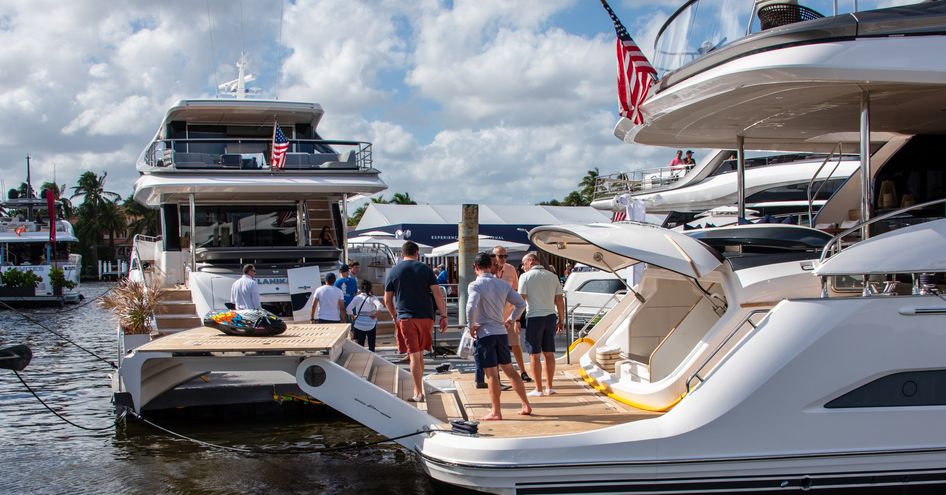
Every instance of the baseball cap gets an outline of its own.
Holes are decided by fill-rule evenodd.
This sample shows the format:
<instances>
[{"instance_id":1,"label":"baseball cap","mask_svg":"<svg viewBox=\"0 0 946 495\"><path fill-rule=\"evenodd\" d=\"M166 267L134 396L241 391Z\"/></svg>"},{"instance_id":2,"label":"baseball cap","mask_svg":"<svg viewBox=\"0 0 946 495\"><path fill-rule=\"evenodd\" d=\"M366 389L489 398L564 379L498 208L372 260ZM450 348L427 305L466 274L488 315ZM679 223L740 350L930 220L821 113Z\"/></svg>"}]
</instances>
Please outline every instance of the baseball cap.
<instances>
[{"instance_id":1,"label":"baseball cap","mask_svg":"<svg viewBox=\"0 0 946 495\"><path fill-rule=\"evenodd\" d=\"M339 272L348 272L350 269L348 264L344 264L344 263L340 265Z\"/></svg>"}]
</instances>

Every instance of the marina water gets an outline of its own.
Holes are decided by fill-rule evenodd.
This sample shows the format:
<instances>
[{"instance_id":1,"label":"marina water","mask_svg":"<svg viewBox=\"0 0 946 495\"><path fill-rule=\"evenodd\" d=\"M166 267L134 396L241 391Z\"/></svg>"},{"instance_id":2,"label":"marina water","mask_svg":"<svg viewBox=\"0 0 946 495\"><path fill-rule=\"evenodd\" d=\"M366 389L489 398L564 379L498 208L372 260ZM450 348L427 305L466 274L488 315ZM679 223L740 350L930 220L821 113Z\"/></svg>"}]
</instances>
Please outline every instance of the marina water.
<instances>
[{"instance_id":1,"label":"marina water","mask_svg":"<svg viewBox=\"0 0 946 495\"><path fill-rule=\"evenodd\" d=\"M0 493L149 493L207 494L372 493L411 494L435 493L434 485L406 450L391 443L320 454L252 455L215 450L163 433L145 424L131 423L102 431L85 431L67 424L45 409L9 370L0 370L0 481ZM20 375L52 408L73 422L91 428L107 427L114 421L108 375L111 367L8 309L0 310L0 347L23 343L33 349L33 361ZM184 435L227 446L272 449L303 449L379 440L373 432L334 412L294 419L225 418L177 419L160 418L159 424ZM116 334L111 317L92 300L110 288L111 283L84 283L81 290L87 299L78 306L19 310L110 361L116 361Z\"/></svg>"}]
</instances>

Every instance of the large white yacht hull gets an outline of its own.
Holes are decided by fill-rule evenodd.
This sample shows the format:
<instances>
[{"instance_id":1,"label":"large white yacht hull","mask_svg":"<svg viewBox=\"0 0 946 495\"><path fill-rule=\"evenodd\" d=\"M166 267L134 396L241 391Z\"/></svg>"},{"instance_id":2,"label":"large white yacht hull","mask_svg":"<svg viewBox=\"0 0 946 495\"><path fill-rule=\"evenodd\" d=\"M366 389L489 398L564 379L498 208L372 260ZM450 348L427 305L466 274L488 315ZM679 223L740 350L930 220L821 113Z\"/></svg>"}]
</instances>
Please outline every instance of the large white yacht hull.
<instances>
[{"instance_id":1,"label":"large white yacht hull","mask_svg":"<svg viewBox=\"0 0 946 495\"><path fill-rule=\"evenodd\" d=\"M433 478L494 493L575 493L666 492L672 490L721 491L848 488L946 480L946 429L940 428L945 406L824 408L825 403L877 378L899 372L946 369L939 344L946 335L946 315L907 316L897 309L906 306L946 306L939 298L932 296L794 300L783 302L772 311L766 323L701 386L663 416L581 434L501 439L462 437L437 433L419 442L416 448ZM851 342L862 343L853 353Z\"/></svg>"}]
</instances>

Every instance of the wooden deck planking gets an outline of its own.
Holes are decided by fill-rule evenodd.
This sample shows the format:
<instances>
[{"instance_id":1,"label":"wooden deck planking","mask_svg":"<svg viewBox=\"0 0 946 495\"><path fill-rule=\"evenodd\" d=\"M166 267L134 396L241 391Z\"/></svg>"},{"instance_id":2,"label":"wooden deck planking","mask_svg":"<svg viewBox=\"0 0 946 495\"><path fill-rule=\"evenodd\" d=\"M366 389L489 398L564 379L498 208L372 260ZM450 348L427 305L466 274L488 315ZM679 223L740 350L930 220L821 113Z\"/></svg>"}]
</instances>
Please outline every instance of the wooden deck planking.
<instances>
[{"instance_id":1,"label":"wooden deck planking","mask_svg":"<svg viewBox=\"0 0 946 495\"><path fill-rule=\"evenodd\" d=\"M655 417L661 414L641 410L619 403L587 386L577 374L577 365L568 365L557 369L554 383L555 395L528 398L534 412L529 416L517 415L521 407L519 398L513 390L503 391L501 396L502 421L482 421L479 425L479 433L483 436L512 437L539 436L583 432L643 419ZM488 389L476 389L472 373L462 374L454 372L452 376L445 376L440 378L454 380L458 387L462 402L469 419L475 420L489 412L490 404ZM526 392L533 390L534 384L526 383ZM507 385L510 380L503 374L502 382Z\"/></svg>"},{"instance_id":2,"label":"wooden deck planking","mask_svg":"<svg viewBox=\"0 0 946 495\"><path fill-rule=\"evenodd\" d=\"M262 337L230 336L217 329L204 326L172 334L152 341L138 348L138 352L253 352L280 351L303 351L314 352L328 350L347 338L349 325L345 324L290 324L284 333L276 336Z\"/></svg>"}]
</instances>

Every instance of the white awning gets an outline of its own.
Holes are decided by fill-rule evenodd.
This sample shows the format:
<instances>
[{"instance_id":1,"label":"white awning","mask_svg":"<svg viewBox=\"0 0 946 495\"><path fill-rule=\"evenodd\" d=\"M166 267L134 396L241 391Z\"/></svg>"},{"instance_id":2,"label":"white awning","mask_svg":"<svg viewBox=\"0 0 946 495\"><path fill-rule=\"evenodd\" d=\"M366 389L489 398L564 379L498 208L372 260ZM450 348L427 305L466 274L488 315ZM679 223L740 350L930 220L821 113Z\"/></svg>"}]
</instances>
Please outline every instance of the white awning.
<instances>
[{"instance_id":1,"label":"white awning","mask_svg":"<svg viewBox=\"0 0 946 495\"><path fill-rule=\"evenodd\" d=\"M546 252L571 259L602 270L615 271L643 262L687 276L698 278L716 269L723 262L715 251L701 242L678 232L648 225L627 223L607 224L542 226L534 229L529 234L532 243Z\"/></svg>"}]
</instances>

